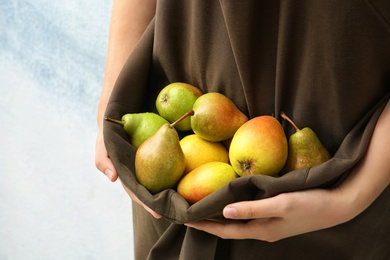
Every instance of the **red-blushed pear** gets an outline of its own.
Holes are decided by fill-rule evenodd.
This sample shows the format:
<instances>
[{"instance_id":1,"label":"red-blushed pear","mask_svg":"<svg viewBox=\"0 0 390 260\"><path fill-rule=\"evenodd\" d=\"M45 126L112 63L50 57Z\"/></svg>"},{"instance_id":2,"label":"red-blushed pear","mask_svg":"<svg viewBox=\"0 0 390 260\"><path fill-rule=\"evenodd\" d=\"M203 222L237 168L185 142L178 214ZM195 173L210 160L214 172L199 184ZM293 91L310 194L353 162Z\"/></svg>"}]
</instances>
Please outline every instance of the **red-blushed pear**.
<instances>
[{"instance_id":1,"label":"red-blushed pear","mask_svg":"<svg viewBox=\"0 0 390 260\"><path fill-rule=\"evenodd\" d=\"M214 92L210 92L200 96L195 102L193 108L194 114L191 118L191 127L195 134L208 141L217 142L231 138L240 126L248 120L247 116L241 112L233 102L233 101L221 93Z\"/></svg>"},{"instance_id":2,"label":"red-blushed pear","mask_svg":"<svg viewBox=\"0 0 390 260\"><path fill-rule=\"evenodd\" d=\"M247 176L260 174L267 175L276 175L281 171L286 161L288 151L286 135L280 123L276 118L266 115L262 115L251 119L241 126L234 135L230 145L229 156L231 165L239 176Z\"/></svg>"},{"instance_id":3,"label":"red-blushed pear","mask_svg":"<svg viewBox=\"0 0 390 260\"><path fill-rule=\"evenodd\" d=\"M220 162L209 162L198 167L193 170L184 176L179 182L177 187L177 191L189 204L193 204L199 201L222 187L226 184L238 177L234 170L228 163Z\"/></svg>"},{"instance_id":4,"label":"red-blushed pear","mask_svg":"<svg viewBox=\"0 0 390 260\"><path fill-rule=\"evenodd\" d=\"M193 105L197 98L204 93L198 88L190 84L182 82L173 82L164 87L159 93L156 100L156 108L159 114L166 119L171 123L172 123L182 116L184 113L192 109ZM191 130L191 126L190 117L184 119L174 127L180 131L186 131Z\"/></svg>"},{"instance_id":5,"label":"red-blushed pear","mask_svg":"<svg viewBox=\"0 0 390 260\"><path fill-rule=\"evenodd\" d=\"M330 159L330 155L328 151L323 145L318 137L313 130L308 127L302 128L304 129L299 129L293 121L283 112L281 112L281 117L290 123L294 128L296 132L291 135L288 142L289 148L288 157L282 173L286 173L293 170L298 169L310 167L320 164Z\"/></svg>"},{"instance_id":6,"label":"red-blushed pear","mask_svg":"<svg viewBox=\"0 0 390 260\"><path fill-rule=\"evenodd\" d=\"M139 148L137 149L135 157L135 174L138 182L146 188L152 193L157 193L165 189L173 188L182 176L184 172L186 162L185 157L179 142L179 136L174 126L189 115L187 113L172 124L165 124L161 126L157 132L141 144Z\"/></svg>"}]
</instances>

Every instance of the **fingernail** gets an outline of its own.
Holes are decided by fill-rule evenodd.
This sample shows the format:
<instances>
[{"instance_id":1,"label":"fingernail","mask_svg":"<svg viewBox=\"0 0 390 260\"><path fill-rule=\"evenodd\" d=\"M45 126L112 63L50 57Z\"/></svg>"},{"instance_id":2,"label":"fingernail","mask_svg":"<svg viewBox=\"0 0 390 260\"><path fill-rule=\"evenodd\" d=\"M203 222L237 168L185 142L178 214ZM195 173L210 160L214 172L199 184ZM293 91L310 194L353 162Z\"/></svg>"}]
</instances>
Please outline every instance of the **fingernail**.
<instances>
[{"instance_id":1,"label":"fingernail","mask_svg":"<svg viewBox=\"0 0 390 260\"><path fill-rule=\"evenodd\" d=\"M109 169L106 169L104 173L107 177L111 180L113 176L113 172Z\"/></svg>"},{"instance_id":2,"label":"fingernail","mask_svg":"<svg viewBox=\"0 0 390 260\"><path fill-rule=\"evenodd\" d=\"M223 210L223 214L225 218L230 218L232 219L237 218L238 214L237 209L232 207L228 207Z\"/></svg>"}]
</instances>

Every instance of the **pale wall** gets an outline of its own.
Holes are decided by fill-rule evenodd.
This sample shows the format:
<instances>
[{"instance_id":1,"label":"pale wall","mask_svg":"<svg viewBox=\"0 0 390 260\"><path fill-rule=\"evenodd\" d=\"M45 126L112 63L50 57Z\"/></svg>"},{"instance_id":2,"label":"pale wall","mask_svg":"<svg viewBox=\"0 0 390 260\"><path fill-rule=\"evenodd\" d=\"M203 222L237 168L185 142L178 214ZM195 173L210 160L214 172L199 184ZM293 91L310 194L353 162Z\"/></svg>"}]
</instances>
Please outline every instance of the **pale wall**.
<instances>
[{"instance_id":1,"label":"pale wall","mask_svg":"<svg viewBox=\"0 0 390 260\"><path fill-rule=\"evenodd\" d=\"M0 259L132 259L132 230L130 201L118 182L112 184L94 167L94 148L96 136L96 108L102 82L106 52L111 1L79 0L1 0L0 5L0 207Z\"/></svg>"}]
</instances>

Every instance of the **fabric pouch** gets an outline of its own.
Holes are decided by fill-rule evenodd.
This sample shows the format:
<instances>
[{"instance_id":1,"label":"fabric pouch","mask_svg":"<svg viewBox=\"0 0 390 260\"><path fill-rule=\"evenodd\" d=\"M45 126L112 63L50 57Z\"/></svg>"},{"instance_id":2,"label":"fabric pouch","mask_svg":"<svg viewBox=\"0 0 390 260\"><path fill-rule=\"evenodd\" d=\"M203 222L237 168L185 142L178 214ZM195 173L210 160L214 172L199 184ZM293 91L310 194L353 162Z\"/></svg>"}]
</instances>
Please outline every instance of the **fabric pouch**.
<instances>
[{"instance_id":1,"label":"fabric pouch","mask_svg":"<svg viewBox=\"0 0 390 260\"><path fill-rule=\"evenodd\" d=\"M349 171L359 160L365 152L377 120L389 97L387 96L360 120L345 138L337 151L329 161L314 167L292 171L280 177L273 177L260 175L256 176L240 177L226 185L224 187L191 206L173 189L168 189L153 195L136 180L134 167L135 149L130 143L122 127L108 122L104 122L104 130L105 142L109 155L113 162L123 183L146 205L174 223L183 223L213 218L222 217L222 210L227 204L240 201L261 199L277 195L281 193L321 187L330 187L347 175ZM106 115L115 118L121 118L125 113L148 112L155 111L155 100L159 91L166 85L170 83L165 74L163 69L153 65L153 22L143 37L132 57L128 61L119 77L106 110Z\"/></svg>"}]
</instances>

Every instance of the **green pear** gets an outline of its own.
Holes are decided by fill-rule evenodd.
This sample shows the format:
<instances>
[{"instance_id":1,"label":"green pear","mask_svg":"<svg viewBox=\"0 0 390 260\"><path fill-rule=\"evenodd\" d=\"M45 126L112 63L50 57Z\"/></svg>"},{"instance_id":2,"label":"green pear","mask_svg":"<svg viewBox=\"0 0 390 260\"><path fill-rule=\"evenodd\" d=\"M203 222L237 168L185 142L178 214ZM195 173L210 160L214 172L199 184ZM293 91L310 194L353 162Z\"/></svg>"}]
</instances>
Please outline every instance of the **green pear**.
<instances>
[{"instance_id":1,"label":"green pear","mask_svg":"<svg viewBox=\"0 0 390 260\"><path fill-rule=\"evenodd\" d=\"M194 114L191 118L191 127L195 134L208 141L217 142L231 138L240 126L249 120L246 115L242 113L230 99L224 95L216 92L211 92L201 95L195 102L193 108Z\"/></svg>"},{"instance_id":2,"label":"green pear","mask_svg":"<svg viewBox=\"0 0 390 260\"><path fill-rule=\"evenodd\" d=\"M123 115L121 120L117 120L106 116L105 119L106 120L122 125L124 130L130 139L130 143L136 148L137 148L147 139L151 136L164 124L170 123L165 119L156 113L150 112L145 112L143 113L131 113Z\"/></svg>"},{"instance_id":3,"label":"green pear","mask_svg":"<svg viewBox=\"0 0 390 260\"><path fill-rule=\"evenodd\" d=\"M193 204L221 188L226 184L238 177L230 164L223 162L209 162L198 167L193 170L184 176L179 182L177 186L177 191L189 204Z\"/></svg>"},{"instance_id":4,"label":"green pear","mask_svg":"<svg viewBox=\"0 0 390 260\"><path fill-rule=\"evenodd\" d=\"M166 189L173 188L182 176L184 173L186 162L185 157L179 142L179 136L175 128L176 124L182 120L187 116L186 114L171 124L163 124L155 134L142 143L136 152L135 159L135 172L138 182L154 194Z\"/></svg>"},{"instance_id":5,"label":"green pear","mask_svg":"<svg viewBox=\"0 0 390 260\"><path fill-rule=\"evenodd\" d=\"M203 92L198 88L190 84L179 82L175 82L168 85L161 90L158 95L156 101L156 106L157 112L171 123L175 121L180 117L186 112L192 109L195 101ZM177 124L175 128L180 131L186 131L191 130L191 123L189 117Z\"/></svg>"},{"instance_id":6,"label":"green pear","mask_svg":"<svg viewBox=\"0 0 390 260\"><path fill-rule=\"evenodd\" d=\"M264 115L262 116L254 117L242 125L235 134L230 144L229 157L231 165L239 176L248 176L260 174L267 175L276 175L281 171L286 161L288 152L287 139L283 128L278 120L272 116Z\"/></svg>"},{"instance_id":7,"label":"green pear","mask_svg":"<svg viewBox=\"0 0 390 260\"><path fill-rule=\"evenodd\" d=\"M305 168L314 166L322 163L330 159L330 155L327 149L323 145L318 137L312 129L308 127L302 128L304 129L299 129L295 123L283 112L281 112L281 116L291 124L294 128L296 132L292 134L289 138L288 144L289 144L287 161L284 167L283 172L284 173L297 169Z\"/></svg>"}]
</instances>

